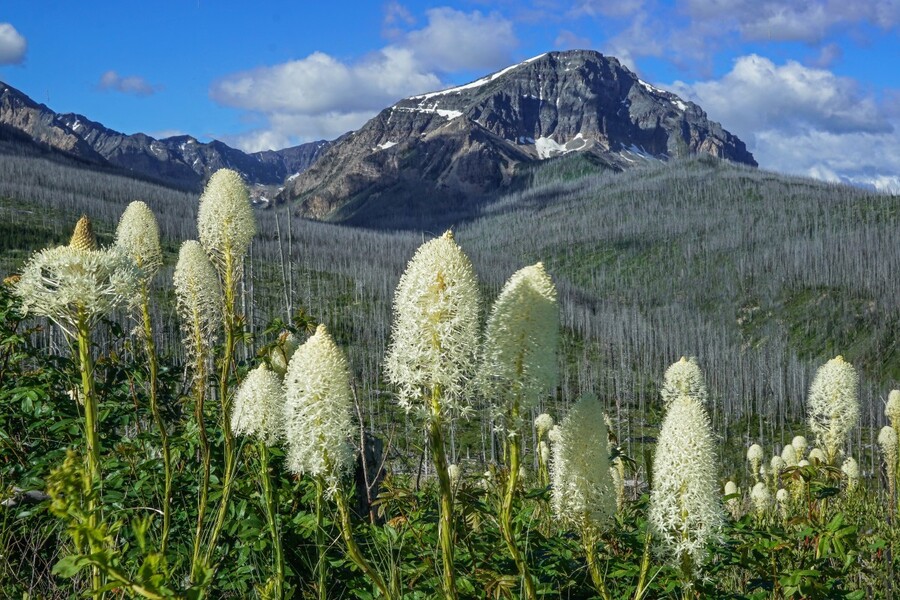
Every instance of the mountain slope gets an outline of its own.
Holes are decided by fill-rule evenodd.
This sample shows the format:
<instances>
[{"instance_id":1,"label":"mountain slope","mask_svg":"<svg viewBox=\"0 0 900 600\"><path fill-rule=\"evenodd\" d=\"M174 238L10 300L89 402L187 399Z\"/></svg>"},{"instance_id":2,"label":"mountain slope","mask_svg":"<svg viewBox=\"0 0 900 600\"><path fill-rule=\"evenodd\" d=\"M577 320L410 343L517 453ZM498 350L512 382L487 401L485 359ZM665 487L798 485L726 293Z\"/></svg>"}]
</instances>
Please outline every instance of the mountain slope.
<instances>
[{"instance_id":1,"label":"mountain slope","mask_svg":"<svg viewBox=\"0 0 900 600\"><path fill-rule=\"evenodd\" d=\"M189 135L159 139L140 133L129 135L110 129L81 115L71 113L58 114L42 104L37 103L20 91L0 82L0 124L19 131L30 137L33 141L96 165L111 166L171 185L184 188L197 189L218 168L231 168L240 172L250 184L281 184L289 175L306 170L331 143L323 140L277 151L268 151L248 154L215 140L209 143L202 143Z\"/></svg>"},{"instance_id":2,"label":"mountain slope","mask_svg":"<svg viewBox=\"0 0 900 600\"><path fill-rule=\"evenodd\" d=\"M743 142L707 118L701 107L645 83L614 59L592 51L549 52L468 84L451 89L407 98L388 108L329 149L315 165L294 180L282 193L283 200L300 200L299 212L306 217L371 224L373 220L396 221L397 215L408 218L442 211L464 213L512 183L517 166L574 152L589 152L599 165L619 171L648 162L705 153L741 163L757 166Z\"/></svg>"}]
</instances>

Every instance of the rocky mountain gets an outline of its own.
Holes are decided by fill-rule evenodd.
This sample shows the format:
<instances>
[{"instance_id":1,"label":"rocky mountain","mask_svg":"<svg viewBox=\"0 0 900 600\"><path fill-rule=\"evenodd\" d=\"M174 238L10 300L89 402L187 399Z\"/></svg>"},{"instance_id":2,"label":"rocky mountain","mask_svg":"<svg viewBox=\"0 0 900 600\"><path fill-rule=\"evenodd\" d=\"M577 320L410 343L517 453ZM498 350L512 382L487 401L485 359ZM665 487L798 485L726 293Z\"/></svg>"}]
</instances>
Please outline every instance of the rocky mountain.
<instances>
[{"instance_id":1,"label":"rocky mountain","mask_svg":"<svg viewBox=\"0 0 900 600\"><path fill-rule=\"evenodd\" d=\"M291 181L279 197L286 201L298 201L300 214L312 218L368 223L389 215L409 217L439 211L463 213L513 183L518 166L574 152L588 153L593 163L621 171L651 160L664 160L701 153L756 166L744 143L708 117L700 107L642 81L616 59L590 50L546 53L465 85L407 98L382 111L364 126L333 145L312 167Z\"/></svg>"},{"instance_id":2,"label":"rocky mountain","mask_svg":"<svg viewBox=\"0 0 900 600\"><path fill-rule=\"evenodd\" d=\"M113 167L147 178L183 188L197 189L219 168L235 168L251 184L280 185L291 175L306 170L331 143L323 140L277 151L267 151L248 154L217 141L203 143L188 135L156 139L142 133L129 135L112 130L81 115L70 113L60 115L12 87L0 82L0 125L11 131L19 131L36 143L98 166Z\"/></svg>"}]
</instances>

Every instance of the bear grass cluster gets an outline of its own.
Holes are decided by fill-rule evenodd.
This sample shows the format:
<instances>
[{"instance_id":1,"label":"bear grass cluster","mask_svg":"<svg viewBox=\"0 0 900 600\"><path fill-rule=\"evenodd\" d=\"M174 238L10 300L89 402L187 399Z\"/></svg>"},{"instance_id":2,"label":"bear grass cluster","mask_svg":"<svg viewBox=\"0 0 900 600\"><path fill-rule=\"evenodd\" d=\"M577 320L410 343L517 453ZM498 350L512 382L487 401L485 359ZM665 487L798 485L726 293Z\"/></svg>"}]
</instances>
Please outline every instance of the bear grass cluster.
<instances>
[{"instance_id":1,"label":"bear grass cluster","mask_svg":"<svg viewBox=\"0 0 900 600\"><path fill-rule=\"evenodd\" d=\"M0 290L0 403L4 452L0 466L0 594L5 597L286 598L777 598L888 597L895 582L898 504L900 392L889 393L884 412L888 423L874 439L883 473L866 472L846 448L860 417L856 371L840 355L822 366L809 386L807 422L789 444L747 439L747 472L722 474L704 374L695 359L683 358L666 369L659 388L662 418L642 457L625 455L603 401L588 391L561 415L544 412L559 383L557 289L541 262L513 272L491 308L485 308L473 265L450 231L421 245L398 280L384 366L385 395L408 415L421 442L418 473L393 468L389 432L365 431L347 355L325 326L277 328L250 336L243 314L244 265L257 227L246 189L237 172L216 172L199 201L198 239L181 243L169 296L150 292L164 260L155 216L143 202L134 202L124 211L113 246L100 249L88 218L79 220L70 244L37 252ZM452 427L474 419L490 419L501 445L495 464L450 464L446 447ZM150 304L172 301L183 341L176 353L157 349ZM50 348L34 334L49 323L65 343Z\"/></svg>"}]
</instances>

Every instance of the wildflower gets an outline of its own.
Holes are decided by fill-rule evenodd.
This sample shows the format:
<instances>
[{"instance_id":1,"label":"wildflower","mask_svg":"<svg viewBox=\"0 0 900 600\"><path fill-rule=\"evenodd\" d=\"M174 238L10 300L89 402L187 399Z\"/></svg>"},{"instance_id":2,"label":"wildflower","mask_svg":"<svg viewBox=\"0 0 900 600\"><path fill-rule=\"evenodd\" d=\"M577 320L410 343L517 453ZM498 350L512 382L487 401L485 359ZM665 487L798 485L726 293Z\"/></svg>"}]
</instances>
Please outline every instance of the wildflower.
<instances>
[{"instance_id":1,"label":"wildflower","mask_svg":"<svg viewBox=\"0 0 900 600\"><path fill-rule=\"evenodd\" d=\"M885 408L885 414L888 418L892 427L896 430L894 431L900 430L900 390L894 390L890 391Z\"/></svg>"},{"instance_id":2,"label":"wildflower","mask_svg":"<svg viewBox=\"0 0 900 600\"><path fill-rule=\"evenodd\" d=\"M548 413L541 413L535 418L534 423L539 438L540 438L547 434L554 425L554 420Z\"/></svg>"},{"instance_id":3,"label":"wildflower","mask_svg":"<svg viewBox=\"0 0 900 600\"><path fill-rule=\"evenodd\" d=\"M776 493L775 497L776 503L778 507L781 514L782 518L786 519L788 515L788 511L790 499L790 495L787 489L781 488Z\"/></svg>"},{"instance_id":4,"label":"wildflower","mask_svg":"<svg viewBox=\"0 0 900 600\"><path fill-rule=\"evenodd\" d=\"M448 474L452 487L456 488L459 483L461 475L461 471L460 467L456 464L449 464L448 467Z\"/></svg>"},{"instance_id":5,"label":"wildflower","mask_svg":"<svg viewBox=\"0 0 900 600\"><path fill-rule=\"evenodd\" d=\"M163 261L159 230L156 218L148 206L143 201L135 201L130 203L122 215L117 229L115 245L128 255L141 270L143 283L147 286L162 265Z\"/></svg>"},{"instance_id":6,"label":"wildflower","mask_svg":"<svg viewBox=\"0 0 900 600\"><path fill-rule=\"evenodd\" d=\"M349 367L345 355L338 347L324 325L319 325L314 335L296 350L288 366L284 384L285 391L284 428L287 445L287 465L293 473L324 478L332 492L336 489L340 478L353 465L354 455L349 443L352 426L351 415L352 399Z\"/></svg>"},{"instance_id":7,"label":"wildflower","mask_svg":"<svg viewBox=\"0 0 900 600\"><path fill-rule=\"evenodd\" d=\"M246 186L238 173L229 169L220 169L212 175L200 199L198 213L198 230L200 242L208 254L223 280L227 280L225 272L227 262L232 261L230 277L239 278L243 259L256 232L256 225Z\"/></svg>"},{"instance_id":8,"label":"wildflower","mask_svg":"<svg viewBox=\"0 0 900 600\"><path fill-rule=\"evenodd\" d=\"M552 504L557 518L576 527L598 529L603 527L616 511L616 497L609 471L609 458L607 450L607 432L600 403L595 396L585 396L574 405L558 429L552 446L553 456L551 464L552 492Z\"/></svg>"},{"instance_id":9,"label":"wildflower","mask_svg":"<svg viewBox=\"0 0 900 600\"><path fill-rule=\"evenodd\" d=\"M793 438L791 444L796 452L798 460L804 457L806 451L808 447L808 442L806 438L802 435L798 435Z\"/></svg>"},{"instance_id":10,"label":"wildflower","mask_svg":"<svg viewBox=\"0 0 900 600\"><path fill-rule=\"evenodd\" d=\"M855 369L839 355L820 367L810 387L808 402L809 427L816 435L818 443L824 449L828 464L834 463L849 432L857 423L859 416L859 405L857 397L858 378Z\"/></svg>"},{"instance_id":11,"label":"wildflower","mask_svg":"<svg viewBox=\"0 0 900 600\"><path fill-rule=\"evenodd\" d=\"M761 482L757 482L751 492L751 500L753 503L757 516L763 516L766 512L771 502L771 495L765 483Z\"/></svg>"},{"instance_id":12,"label":"wildflower","mask_svg":"<svg viewBox=\"0 0 900 600\"><path fill-rule=\"evenodd\" d=\"M719 536L724 519L716 478L714 445L709 418L703 405L692 396L684 394L671 400L660 431L654 463L654 481L650 496L649 521L655 538L659 541L661 554L668 556L676 565L680 566L685 577L692 575L704 562L706 544Z\"/></svg>"},{"instance_id":13,"label":"wildflower","mask_svg":"<svg viewBox=\"0 0 900 600\"><path fill-rule=\"evenodd\" d=\"M546 462L550 460L550 449L546 441L541 440L538 447L539 457L541 461Z\"/></svg>"},{"instance_id":14,"label":"wildflower","mask_svg":"<svg viewBox=\"0 0 900 600\"><path fill-rule=\"evenodd\" d=\"M770 462L770 467L773 474L773 478L777 483L777 481L781 474L787 466L786 462L781 456L773 456Z\"/></svg>"},{"instance_id":15,"label":"wildflower","mask_svg":"<svg viewBox=\"0 0 900 600\"><path fill-rule=\"evenodd\" d=\"M858 462L852 457L848 457L842 465L841 469L847 479L847 490L852 491L858 487L860 476Z\"/></svg>"},{"instance_id":16,"label":"wildflower","mask_svg":"<svg viewBox=\"0 0 900 600\"><path fill-rule=\"evenodd\" d=\"M667 370L664 376L664 382L660 393L662 397L664 406L667 407L676 398L683 395L691 398L705 406L708 397L705 380L695 358L688 359L682 356L679 361L671 365Z\"/></svg>"},{"instance_id":17,"label":"wildflower","mask_svg":"<svg viewBox=\"0 0 900 600\"><path fill-rule=\"evenodd\" d=\"M269 358L272 368L279 376L284 377L290 360L300 343L299 337L290 332L286 331L281 333L276 344L270 351Z\"/></svg>"},{"instance_id":18,"label":"wildflower","mask_svg":"<svg viewBox=\"0 0 900 600\"><path fill-rule=\"evenodd\" d=\"M188 353L196 360L200 353L205 353L213 342L222 319L220 286L214 269L202 247L198 242L192 240L182 243L174 274L174 281L177 311L183 322L184 340Z\"/></svg>"},{"instance_id":19,"label":"wildflower","mask_svg":"<svg viewBox=\"0 0 900 600\"><path fill-rule=\"evenodd\" d=\"M739 489L735 482L730 480L725 484L724 493L726 497L726 506L733 519L737 520L740 518L741 508L741 500L739 496Z\"/></svg>"},{"instance_id":20,"label":"wildflower","mask_svg":"<svg viewBox=\"0 0 900 600\"><path fill-rule=\"evenodd\" d=\"M880 445L885 463L891 496L893 497L894 490L896 485L898 462L898 436L896 431L890 426L885 426L880 430L878 438L878 444Z\"/></svg>"},{"instance_id":21,"label":"wildflower","mask_svg":"<svg viewBox=\"0 0 900 600\"><path fill-rule=\"evenodd\" d=\"M79 327L91 328L103 317L119 306L127 303L136 294L140 273L132 260L116 248L98 250L89 219L82 217L69 246L61 246L42 250L34 254L24 267L19 281L15 284L14 293L21 299L23 312L47 317L58 325L67 335L74 337Z\"/></svg>"},{"instance_id":22,"label":"wildflower","mask_svg":"<svg viewBox=\"0 0 900 600\"><path fill-rule=\"evenodd\" d=\"M808 457L810 464L826 464L826 456L824 452L819 448L813 448L810 452Z\"/></svg>"},{"instance_id":23,"label":"wildflower","mask_svg":"<svg viewBox=\"0 0 900 600\"><path fill-rule=\"evenodd\" d=\"M748 448L747 455L747 459L751 466L751 471L758 480L761 466L764 456L764 452L762 448L759 444L753 444Z\"/></svg>"},{"instance_id":24,"label":"wildflower","mask_svg":"<svg viewBox=\"0 0 900 600\"><path fill-rule=\"evenodd\" d=\"M479 376L483 392L493 405L502 421L511 418L510 410L522 410L532 407L545 395L555 389L558 377L558 364L556 354L559 322L556 289L541 262L519 270L510 277L493 306L487 322L482 360ZM519 427L517 423L504 423L509 431L516 431Z\"/></svg>"},{"instance_id":25,"label":"wildflower","mask_svg":"<svg viewBox=\"0 0 900 600\"><path fill-rule=\"evenodd\" d=\"M274 445L280 436L280 429L284 408L284 393L281 382L277 375L261 364L247 375L235 394L231 423L231 428L235 435L244 435L257 438L268 446Z\"/></svg>"},{"instance_id":26,"label":"wildflower","mask_svg":"<svg viewBox=\"0 0 900 600\"><path fill-rule=\"evenodd\" d=\"M440 393L440 412L447 417L470 410L465 401L465 392L473 373L474 358L478 340L480 303L476 277L471 263L453 239L449 230L441 237L423 244L410 261L398 284L394 299L394 315L392 337L385 363L386 377L398 388L400 405L409 411L415 408L427 413L427 394Z\"/></svg>"},{"instance_id":27,"label":"wildflower","mask_svg":"<svg viewBox=\"0 0 900 600\"><path fill-rule=\"evenodd\" d=\"M797 466L798 462L798 458L797 453L795 449L792 445L787 445L782 449L781 457L787 467Z\"/></svg>"}]
</instances>

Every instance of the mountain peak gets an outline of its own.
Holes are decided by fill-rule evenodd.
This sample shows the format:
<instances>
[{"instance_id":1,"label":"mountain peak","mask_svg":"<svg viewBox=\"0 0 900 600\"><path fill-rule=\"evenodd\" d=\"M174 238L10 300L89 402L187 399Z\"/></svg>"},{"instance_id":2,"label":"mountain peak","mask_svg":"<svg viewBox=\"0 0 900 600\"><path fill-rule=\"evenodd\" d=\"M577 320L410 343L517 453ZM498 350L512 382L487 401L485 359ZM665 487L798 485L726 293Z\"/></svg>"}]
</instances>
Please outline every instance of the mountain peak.
<instances>
[{"instance_id":1,"label":"mountain peak","mask_svg":"<svg viewBox=\"0 0 900 600\"><path fill-rule=\"evenodd\" d=\"M517 166L574 152L590 153L595 161L613 170L623 170L654 160L665 160L703 153L755 166L755 161L743 142L709 119L699 106L643 81L616 59L588 49L545 53L460 86L411 96L382 111L355 133L336 143L310 170L293 180L282 197L300 200L300 212L309 217L367 222L381 213L430 211L436 208L453 212L490 197L513 182Z\"/></svg>"}]
</instances>

